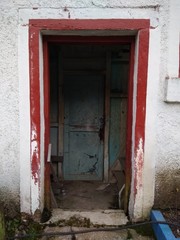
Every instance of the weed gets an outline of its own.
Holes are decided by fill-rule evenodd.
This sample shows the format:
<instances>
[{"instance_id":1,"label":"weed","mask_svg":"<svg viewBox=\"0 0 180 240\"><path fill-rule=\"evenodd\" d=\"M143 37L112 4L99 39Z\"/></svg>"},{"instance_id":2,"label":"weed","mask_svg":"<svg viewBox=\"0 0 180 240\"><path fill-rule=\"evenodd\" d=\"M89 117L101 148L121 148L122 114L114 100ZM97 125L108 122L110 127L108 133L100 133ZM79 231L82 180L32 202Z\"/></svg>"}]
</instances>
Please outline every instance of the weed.
<instances>
[{"instance_id":1,"label":"weed","mask_svg":"<svg viewBox=\"0 0 180 240\"><path fill-rule=\"evenodd\" d=\"M143 226L139 226L133 229L137 232L137 233L143 236L150 236L154 237L154 233L152 228L151 225L141 225Z\"/></svg>"},{"instance_id":2,"label":"weed","mask_svg":"<svg viewBox=\"0 0 180 240\"><path fill-rule=\"evenodd\" d=\"M130 239L134 238L133 237L130 231L128 229L127 232L127 240Z\"/></svg>"},{"instance_id":3,"label":"weed","mask_svg":"<svg viewBox=\"0 0 180 240\"><path fill-rule=\"evenodd\" d=\"M28 221L22 221L20 217L16 217L18 218L10 219L6 219L6 233L8 237L13 237L17 236L26 235L26 234L32 236L23 239L32 240L36 240L37 238L35 236L40 233L42 232L43 228L39 223L35 222L31 219L28 219Z\"/></svg>"}]
</instances>

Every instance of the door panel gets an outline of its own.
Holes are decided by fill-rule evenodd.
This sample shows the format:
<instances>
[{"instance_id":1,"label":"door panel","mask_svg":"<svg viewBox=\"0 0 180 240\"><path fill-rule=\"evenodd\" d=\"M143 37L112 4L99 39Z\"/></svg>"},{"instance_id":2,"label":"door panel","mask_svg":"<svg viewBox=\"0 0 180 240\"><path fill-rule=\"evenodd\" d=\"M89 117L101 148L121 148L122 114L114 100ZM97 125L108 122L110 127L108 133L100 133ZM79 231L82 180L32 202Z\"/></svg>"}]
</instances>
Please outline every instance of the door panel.
<instances>
[{"instance_id":1,"label":"door panel","mask_svg":"<svg viewBox=\"0 0 180 240\"><path fill-rule=\"evenodd\" d=\"M68 180L102 180L103 172L103 139L100 139L99 134L102 127L103 109L104 109L103 104L103 75L65 75L64 78L64 124L64 178Z\"/></svg>"}]
</instances>

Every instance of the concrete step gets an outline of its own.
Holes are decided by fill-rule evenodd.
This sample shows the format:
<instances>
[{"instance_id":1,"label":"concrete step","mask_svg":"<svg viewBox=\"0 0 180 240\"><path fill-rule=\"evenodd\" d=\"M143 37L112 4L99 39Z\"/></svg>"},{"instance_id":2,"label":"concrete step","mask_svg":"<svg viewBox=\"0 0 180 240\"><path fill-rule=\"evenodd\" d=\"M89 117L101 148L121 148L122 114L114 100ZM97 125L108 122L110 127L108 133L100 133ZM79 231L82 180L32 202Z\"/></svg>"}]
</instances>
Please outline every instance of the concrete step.
<instances>
[{"instance_id":1,"label":"concrete step","mask_svg":"<svg viewBox=\"0 0 180 240\"><path fill-rule=\"evenodd\" d=\"M43 240L128 240L153 240L154 238L147 236L143 236L139 234L134 230L133 229L129 229L127 230L115 231L111 231L91 232L87 233L77 234L73 236L72 235L62 236L57 236L59 235L53 236L45 236L40 239ZM56 233L57 234L59 232L64 233L71 232L75 232L92 229L90 228L74 227L66 226L64 227L46 227L44 231L44 233L48 234L52 233Z\"/></svg>"},{"instance_id":2,"label":"concrete step","mask_svg":"<svg viewBox=\"0 0 180 240\"><path fill-rule=\"evenodd\" d=\"M125 225L129 222L123 210L95 210L91 211L73 210L65 210L57 208L52 210L52 216L49 221L45 223L46 225L44 232L47 236L42 237L41 240L128 240L126 239L133 240L151 240L155 238L147 236L142 236L133 229L128 229L115 231L111 228L116 227L121 225ZM78 232L83 231L90 230L99 229L102 228L102 230L97 232L98 231L93 231L86 233L79 233L81 234L76 233L73 235L68 235L62 236L62 233ZM103 228L107 228L111 230L108 231L103 231Z\"/></svg>"},{"instance_id":3,"label":"concrete step","mask_svg":"<svg viewBox=\"0 0 180 240\"><path fill-rule=\"evenodd\" d=\"M88 220L90 224L90 225L111 226L116 226L123 225L127 224L128 220L126 215L125 215L123 210L115 209L117 210L94 210L90 211L74 210L65 210L57 208L58 209L53 209L52 213L52 217L50 218L49 223L55 223L59 221L68 221L73 218L78 220L79 219L83 221L83 219L87 221Z\"/></svg>"}]
</instances>

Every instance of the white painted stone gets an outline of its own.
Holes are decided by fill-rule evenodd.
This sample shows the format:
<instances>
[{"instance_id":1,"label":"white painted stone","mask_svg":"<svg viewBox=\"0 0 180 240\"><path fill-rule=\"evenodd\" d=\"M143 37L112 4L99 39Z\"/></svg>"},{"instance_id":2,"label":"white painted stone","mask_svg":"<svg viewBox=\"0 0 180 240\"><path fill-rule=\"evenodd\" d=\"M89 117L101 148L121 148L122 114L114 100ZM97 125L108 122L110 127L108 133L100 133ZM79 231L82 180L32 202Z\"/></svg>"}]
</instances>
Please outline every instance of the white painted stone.
<instances>
[{"instance_id":1,"label":"white painted stone","mask_svg":"<svg viewBox=\"0 0 180 240\"><path fill-rule=\"evenodd\" d=\"M166 102L175 103L180 103L180 78L173 78L169 79L166 79L166 85L165 100Z\"/></svg>"},{"instance_id":2,"label":"white painted stone","mask_svg":"<svg viewBox=\"0 0 180 240\"><path fill-rule=\"evenodd\" d=\"M19 159L20 154L19 153L20 140L19 137L20 126L19 121L19 99L18 90L19 86L18 81L18 70L17 66L18 58L18 52L17 54L18 46L17 32L18 22L18 14L16 10L6 9L2 10L0 9L0 66L0 202L5 202L5 206L12 205L14 204L14 210L19 202L19 187L20 183L19 170L20 166Z\"/></svg>"},{"instance_id":3,"label":"white painted stone","mask_svg":"<svg viewBox=\"0 0 180 240\"><path fill-rule=\"evenodd\" d=\"M169 32L168 36L169 38L168 57L168 77L172 78L173 77L177 77L179 72L179 60L180 62L179 56L180 34L180 1L178 0L171 0L170 3L171 3L170 8Z\"/></svg>"},{"instance_id":4,"label":"white painted stone","mask_svg":"<svg viewBox=\"0 0 180 240\"><path fill-rule=\"evenodd\" d=\"M115 231L109 227L109 231L103 231L103 229L102 227L102 231L93 231L94 228L76 227L72 227L68 226L64 227L60 227L56 226L57 227L47 227L44 229L44 233L53 234L60 233L77 232L86 231L90 231L92 232L77 234L75 234L76 239L79 240L85 240L83 239L90 240L115 240L128 240L126 239L135 240L154 240L154 238L149 236L141 236L143 235L137 233L136 230L132 229L117 231ZM58 235L53 237L53 240L71 240L72 238L72 236L71 235L61 236ZM42 240L46 240L46 239L45 235L42 239Z\"/></svg>"},{"instance_id":5,"label":"white painted stone","mask_svg":"<svg viewBox=\"0 0 180 240\"><path fill-rule=\"evenodd\" d=\"M18 46L19 54L19 63L18 61L19 67L19 98L23 100L19 104L19 110L20 118L19 116L20 126L20 195L21 211L31 213L31 208L30 210L31 202L31 189L30 191L31 186L30 181L31 183L31 168L30 163L31 165L30 156L30 100L29 95L30 97L29 88L29 70L28 59L29 55L26 49L28 48L28 31L27 26L23 28L19 28L19 37L18 41L19 47Z\"/></svg>"},{"instance_id":6,"label":"white painted stone","mask_svg":"<svg viewBox=\"0 0 180 240\"><path fill-rule=\"evenodd\" d=\"M122 210L101 210L83 211L67 210L57 209L53 209L52 214L52 216L48 222L49 223L53 223L57 222L61 220L65 220L66 221L73 217L81 219L85 218L90 220L91 223L95 225L115 226L123 225L127 224L128 220L127 217Z\"/></svg>"},{"instance_id":7,"label":"white painted stone","mask_svg":"<svg viewBox=\"0 0 180 240\"><path fill-rule=\"evenodd\" d=\"M151 209L151 206L153 206L154 200L155 176L156 157L157 145L156 139L157 125L157 115L158 111L157 107L158 91L159 74L160 60L160 27L157 28L150 31L150 42L149 57L148 62L149 60L148 77L147 87L146 110L146 118L145 141L144 159L143 180L143 193L142 216L147 218Z\"/></svg>"}]
</instances>

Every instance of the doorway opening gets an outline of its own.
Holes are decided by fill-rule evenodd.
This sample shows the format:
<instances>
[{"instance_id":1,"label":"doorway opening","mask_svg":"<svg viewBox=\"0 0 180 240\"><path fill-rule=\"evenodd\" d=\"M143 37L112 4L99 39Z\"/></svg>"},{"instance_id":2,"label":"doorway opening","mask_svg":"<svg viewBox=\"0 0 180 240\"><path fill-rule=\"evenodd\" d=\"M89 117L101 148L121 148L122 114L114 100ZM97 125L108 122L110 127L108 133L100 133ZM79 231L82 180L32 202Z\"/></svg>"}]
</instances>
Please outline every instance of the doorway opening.
<instances>
[{"instance_id":1,"label":"doorway opening","mask_svg":"<svg viewBox=\"0 0 180 240\"><path fill-rule=\"evenodd\" d=\"M51 183L56 203L59 208L73 209L93 209L124 208L125 168L125 163L127 156L127 124L128 98L130 98L128 89L129 85L130 59L131 45L127 43L121 44L69 43L49 43L49 49L50 95L50 141L52 145L51 159L52 163L51 176Z\"/></svg>"},{"instance_id":2,"label":"doorway opening","mask_svg":"<svg viewBox=\"0 0 180 240\"><path fill-rule=\"evenodd\" d=\"M51 208L50 180L49 147L50 140L49 93L50 88L49 73L49 64L48 49L50 44L69 43L69 44L78 43L97 43L97 45L114 45L131 44L130 71L128 93L127 134L125 174L125 212L128 212L131 219L136 219L144 218L144 209L149 209L149 202L144 200L144 187L148 184L143 177L144 173L147 169L146 159L144 157L145 131L147 81L148 76L149 39L150 23L150 19L51 19L29 19L28 27L20 26L20 40L29 35L29 44L25 41L21 41L21 48L27 50L29 57L20 50L20 63L24 63L29 68L20 68L20 75L21 91L22 97L26 92L26 101L21 102L23 109L21 119L22 124L21 139L26 139L31 143L26 146L22 143L20 154L21 162L21 183L27 182L27 173L29 176L29 183L21 185L21 212L34 213L36 209ZM104 161L104 179L106 182L108 177L105 173L109 172L108 161ZM24 125L24 113L27 119L27 124ZM103 158L107 160L108 156L107 151ZM149 177L152 181L153 175ZM31 107L26 109L26 105ZM30 116L28 111L30 109Z\"/></svg>"}]
</instances>

